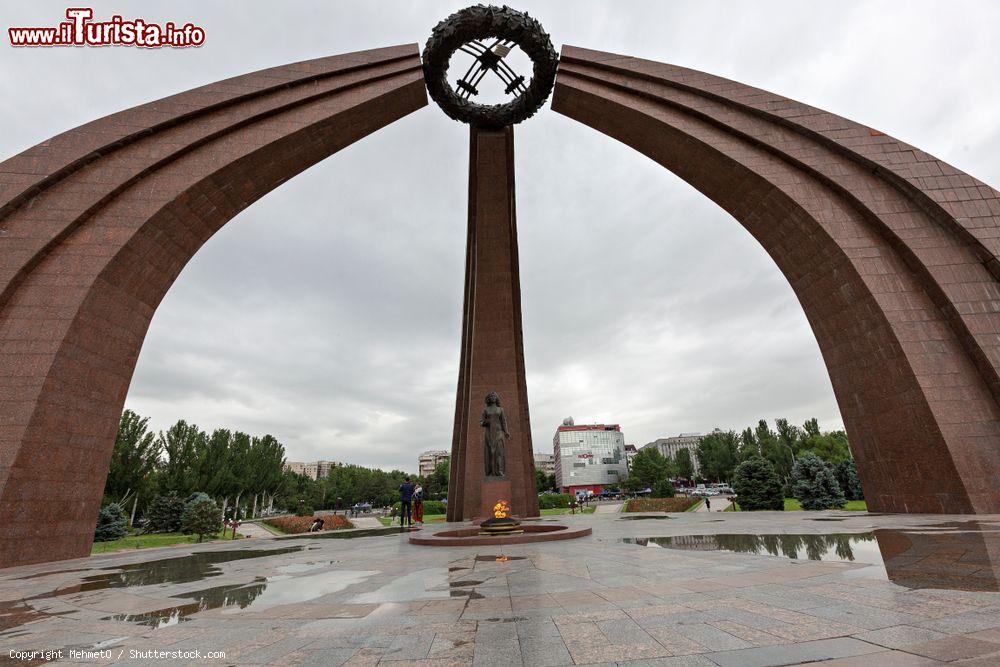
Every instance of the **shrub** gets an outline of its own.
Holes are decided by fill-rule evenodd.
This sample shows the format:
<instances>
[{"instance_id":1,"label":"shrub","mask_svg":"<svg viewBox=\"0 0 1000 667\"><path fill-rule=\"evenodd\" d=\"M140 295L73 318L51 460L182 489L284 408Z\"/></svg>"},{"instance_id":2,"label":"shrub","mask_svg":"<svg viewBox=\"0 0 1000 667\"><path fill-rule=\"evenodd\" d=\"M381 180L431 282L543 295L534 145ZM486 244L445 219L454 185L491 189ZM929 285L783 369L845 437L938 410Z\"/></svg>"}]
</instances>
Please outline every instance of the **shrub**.
<instances>
[{"instance_id":1,"label":"shrub","mask_svg":"<svg viewBox=\"0 0 1000 667\"><path fill-rule=\"evenodd\" d=\"M220 510L216 503L206 496L205 498L198 498L186 504L182 517L181 531L187 534L198 534L198 542L202 542L205 535L213 535L218 534L222 527Z\"/></svg>"},{"instance_id":2,"label":"shrub","mask_svg":"<svg viewBox=\"0 0 1000 667\"><path fill-rule=\"evenodd\" d=\"M685 512L691 507L699 502L699 499L687 497L673 497L671 498L638 498L628 500L623 511L626 512L649 512L653 511L670 512Z\"/></svg>"},{"instance_id":3,"label":"shrub","mask_svg":"<svg viewBox=\"0 0 1000 667\"><path fill-rule=\"evenodd\" d=\"M770 462L759 456L753 456L739 465L734 471L733 488L737 496L740 508L745 511L766 510L784 510L784 497L781 481Z\"/></svg>"},{"instance_id":4,"label":"shrub","mask_svg":"<svg viewBox=\"0 0 1000 667\"><path fill-rule=\"evenodd\" d=\"M101 508L97 521L95 530L94 541L99 542L104 542L119 539L125 536L128 532L126 514L119 504L113 503Z\"/></svg>"},{"instance_id":5,"label":"shrub","mask_svg":"<svg viewBox=\"0 0 1000 667\"><path fill-rule=\"evenodd\" d=\"M298 503L295 512L296 516L303 517L313 517L314 511L312 507L306 503Z\"/></svg>"},{"instance_id":6,"label":"shrub","mask_svg":"<svg viewBox=\"0 0 1000 667\"><path fill-rule=\"evenodd\" d=\"M855 461L851 459L838 462L835 468L835 474L842 490L847 500L862 500L864 497L858 476Z\"/></svg>"},{"instance_id":7,"label":"shrub","mask_svg":"<svg viewBox=\"0 0 1000 667\"><path fill-rule=\"evenodd\" d=\"M443 501L429 500L425 500L423 503L423 511L425 515L442 514L446 514L446 505ZM401 503L397 501L393 506L397 516L400 514Z\"/></svg>"},{"instance_id":8,"label":"shrub","mask_svg":"<svg viewBox=\"0 0 1000 667\"><path fill-rule=\"evenodd\" d=\"M652 488L652 498L673 498L676 494L676 490L672 483L667 479L662 479L655 483Z\"/></svg>"},{"instance_id":9,"label":"shrub","mask_svg":"<svg viewBox=\"0 0 1000 667\"><path fill-rule=\"evenodd\" d=\"M329 514L321 514L313 516L286 516L267 519L263 522L275 528L284 533L295 534L308 532L314 520L318 517L324 520L324 530L337 530L355 527L343 515Z\"/></svg>"},{"instance_id":10,"label":"shrub","mask_svg":"<svg viewBox=\"0 0 1000 667\"><path fill-rule=\"evenodd\" d=\"M540 510L541 509L568 508L574 499L574 497L570 494L543 494L538 497Z\"/></svg>"},{"instance_id":11,"label":"shrub","mask_svg":"<svg viewBox=\"0 0 1000 667\"><path fill-rule=\"evenodd\" d=\"M160 495L153 499L146 512L147 524L146 531L151 532L174 532L180 528L185 507L185 502L172 493L166 496Z\"/></svg>"},{"instance_id":12,"label":"shrub","mask_svg":"<svg viewBox=\"0 0 1000 667\"><path fill-rule=\"evenodd\" d=\"M793 486L793 496L798 499L805 510L819 510L842 507L846 501L837 480L832 467L813 454L809 453L804 455L797 460L792 470Z\"/></svg>"}]
</instances>

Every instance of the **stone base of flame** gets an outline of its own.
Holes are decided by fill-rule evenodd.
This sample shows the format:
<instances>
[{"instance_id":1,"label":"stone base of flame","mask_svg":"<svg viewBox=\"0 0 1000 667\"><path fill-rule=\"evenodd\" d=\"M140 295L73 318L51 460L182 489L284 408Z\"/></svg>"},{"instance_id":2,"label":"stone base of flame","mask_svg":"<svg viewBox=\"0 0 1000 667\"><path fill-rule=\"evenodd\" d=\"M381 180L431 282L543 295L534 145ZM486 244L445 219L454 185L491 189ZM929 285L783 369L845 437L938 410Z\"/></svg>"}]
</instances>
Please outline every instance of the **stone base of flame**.
<instances>
[{"instance_id":1,"label":"stone base of flame","mask_svg":"<svg viewBox=\"0 0 1000 667\"><path fill-rule=\"evenodd\" d=\"M480 534L495 535L506 535L519 533L523 533L520 522L512 517L495 517L484 521L480 525Z\"/></svg>"},{"instance_id":2,"label":"stone base of flame","mask_svg":"<svg viewBox=\"0 0 1000 667\"><path fill-rule=\"evenodd\" d=\"M411 544L431 546L468 546L491 545L509 545L533 542L562 540L580 538L591 534L591 527L570 527L563 525L547 523L529 523L520 525L517 533L496 534L484 533L481 525L456 529L444 530L429 535L426 530L415 533L408 539Z\"/></svg>"}]
</instances>

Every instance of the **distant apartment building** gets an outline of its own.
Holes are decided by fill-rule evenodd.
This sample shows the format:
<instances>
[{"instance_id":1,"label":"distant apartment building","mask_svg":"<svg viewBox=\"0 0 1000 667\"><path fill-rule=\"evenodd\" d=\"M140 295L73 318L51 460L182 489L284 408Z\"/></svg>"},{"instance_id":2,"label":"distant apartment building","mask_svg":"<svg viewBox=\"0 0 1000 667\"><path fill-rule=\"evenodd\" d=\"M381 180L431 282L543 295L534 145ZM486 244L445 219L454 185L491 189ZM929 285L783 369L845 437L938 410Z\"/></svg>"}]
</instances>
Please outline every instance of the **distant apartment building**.
<instances>
[{"instance_id":1,"label":"distant apartment building","mask_svg":"<svg viewBox=\"0 0 1000 667\"><path fill-rule=\"evenodd\" d=\"M680 450L684 449L689 450L695 476L699 475L700 469L697 454L697 447L704 435L700 433L682 433L677 436L658 439L643 446L641 449L652 447L656 448L662 455L674 458Z\"/></svg>"},{"instance_id":2,"label":"distant apartment building","mask_svg":"<svg viewBox=\"0 0 1000 667\"><path fill-rule=\"evenodd\" d=\"M626 460L628 469L631 471L632 466L632 462L634 458L638 451L637 447L633 444L627 444L625 447Z\"/></svg>"},{"instance_id":3,"label":"distant apartment building","mask_svg":"<svg viewBox=\"0 0 1000 667\"><path fill-rule=\"evenodd\" d=\"M555 455L535 452L534 455L534 462L536 470L540 470L547 475L555 475L556 467Z\"/></svg>"},{"instance_id":4,"label":"distant apartment building","mask_svg":"<svg viewBox=\"0 0 1000 667\"><path fill-rule=\"evenodd\" d=\"M450 457L450 452L443 450L428 450L419 455L418 460L419 476L426 477L432 474L438 465L446 459Z\"/></svg>"},{"instance_id":5,"label":"distant apartment building","mask_svg":"<svg viewBox=\"0 0 1000 667\"><path fill-rule=\"evenodd\" d=\"M619 424L603 424L575 425L573 418L568 418L557 429L553 439L555 472L557 483L563 492L572 493L583 491L602 492L605 486L617 486L626 480L628 473L624 437Z\"/></svg>"},{"instance_id":6,"label":"distant apartment building","mask_svg":"<svg viewBox=\"0 0 1000 667\"><path fill-rule=\"evenodd\" d=\"M320 479L328 477L331 470L336 467L342 467L344 463L333 461L321 460L313 462L301 462L287 461L285 464L285 469L298 474L304 475L314 480Z\"/></svg>"}]
</instances>

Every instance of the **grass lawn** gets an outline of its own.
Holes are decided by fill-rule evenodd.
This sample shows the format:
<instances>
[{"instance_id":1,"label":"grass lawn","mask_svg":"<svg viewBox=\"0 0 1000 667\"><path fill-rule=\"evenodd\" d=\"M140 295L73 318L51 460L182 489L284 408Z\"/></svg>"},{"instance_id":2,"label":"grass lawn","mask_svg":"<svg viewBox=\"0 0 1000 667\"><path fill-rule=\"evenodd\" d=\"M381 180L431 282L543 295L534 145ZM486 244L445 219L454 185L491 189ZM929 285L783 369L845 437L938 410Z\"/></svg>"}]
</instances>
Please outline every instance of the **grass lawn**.
<instances>
[{"instance_id":1,"label":"grass lawn","mask_svg":"<svg viewBox=\"0 0 1000 667\"><path fill-rule=\"evenodd\" d=\"M865 500L856 500L854 501L847 501L845 505L840 509L847 511L867 511L867 505ZM802 511L801 503L796 499L792 498L784 498L784 511ZM733 503L723 511L741 511L737 503Z\"/></svg>"},{"instance_id":2,"label":"grass lawn","mask_svg":"<svg viewBox=\"0 0 1000 667\"><path fill-rule=\"evenodd\" d=\"M142 535L130 535L117 540L104 542L95 542L92 546L92 555L130 549L138 549L162 547L178 544L190 544L197 543L197 536L173 532L171 533L161 533ZM216 537L206 536L204 541L210 541L222 538L221 531ZM227 532L226 539L231 539L231 532ZM242 538L243 534L238 536Z\"/></svg>"},{"instance_id":3,"label":"grass lawn","mask_svg":"<svg viewBox=\"0 0 1000 667\"><path fill-rule=\"evenodd\" d=\"M541 509L540 512L541 516L570 514L571 512L569 508L551 508L549 509ZM589 514L596 512L596 506L585 506L579 513Z\"/></svg>"}]
</instances>

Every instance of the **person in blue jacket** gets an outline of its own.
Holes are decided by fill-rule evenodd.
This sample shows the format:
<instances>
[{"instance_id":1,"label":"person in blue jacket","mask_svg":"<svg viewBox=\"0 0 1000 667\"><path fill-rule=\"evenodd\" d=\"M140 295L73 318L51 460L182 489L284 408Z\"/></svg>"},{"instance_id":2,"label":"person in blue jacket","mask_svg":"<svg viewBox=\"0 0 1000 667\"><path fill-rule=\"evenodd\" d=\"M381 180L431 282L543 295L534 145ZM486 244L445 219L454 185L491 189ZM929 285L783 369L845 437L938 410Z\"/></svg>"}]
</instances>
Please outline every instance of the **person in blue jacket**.
<instances>
[{"instance_id":1,"label":"person in blue jacket","mask_svg":"<svg viewBox=\"0 0 1000 667\"><path fill-rule=\"evenodd\" d=\"M400 516L401 526L412 525L411 507L415 486L407 476L399 488L401 509L400 507Z\"/></svg>"}]
</instances>

